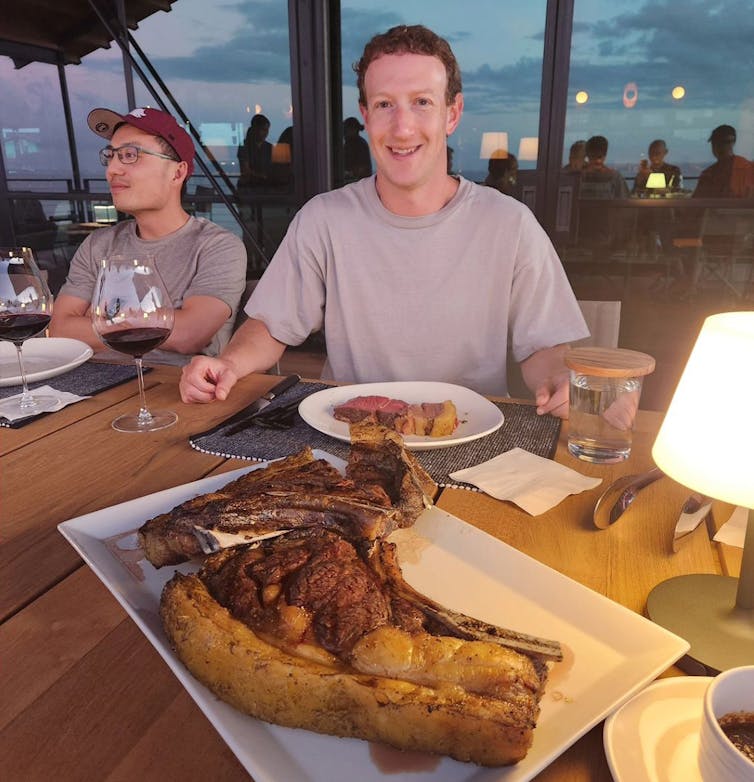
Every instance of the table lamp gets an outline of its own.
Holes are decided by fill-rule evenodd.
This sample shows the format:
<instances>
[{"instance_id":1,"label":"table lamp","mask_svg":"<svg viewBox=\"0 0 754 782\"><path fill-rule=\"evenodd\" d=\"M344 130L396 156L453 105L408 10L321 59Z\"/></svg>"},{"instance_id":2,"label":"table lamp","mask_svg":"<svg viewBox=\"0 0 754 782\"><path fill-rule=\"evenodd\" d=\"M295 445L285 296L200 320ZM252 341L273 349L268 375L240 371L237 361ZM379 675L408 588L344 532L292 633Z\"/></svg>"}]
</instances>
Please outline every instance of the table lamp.
<instances>
[{"instance_id":1,"label":"table lamp","mask_svg":"<svg viewBox=\"0 0 754 782\"><path fill-rule=\"evenodd\" d=\"M538 137L522 137L519 142L518 155L519 161L536 161L538 156Z\"/></svg>"},{"instance_id":2,"label":"table lamp","mask_svg":"<svg viewBox=\"0 0 754 782\"><path fill-rule=\"evenodd\" d=\"M664 173L658 172L649 173L645 187L648 189L665 189L667 186L666 179Z\"/></svg>"},{"instance_id":3,"label":"table lamp","mask_svg":"<svg viewBox=\"0 0 754 782\"><path fill-rule=\"evenodd\" d=\"M658 467L678 482L705 495L748 508L749 512L739 579L713 574L698 574L675 577L659 584L648 596L647 611L650 619L686 639L691 647L687 657L693 673L714 673L754 662L754 487L754 414L749 406L754 385L754 311L713 314L705 320L653 446L652 455Z\"/></svg>"},{"instance_id":4,"label":"table lamp","mask_svg":"<svg viewBox=\"0 0 754 782\"><path fill-rule=\"evenodd\" d=\"M271 162L279 164L290 164L292 159L291 150L291 145L283 142L279 142L274 144L271 151Z\"/></svg>"},{"instance_id":5,"label":"table lamp","mask_svg":"<svg viewBox=\"0 0 754 782\"><path fill-rule=\"evenodd\" d=\"M480 150L480 159L496 159L508 157L508 132L483 132Z\"/></svg>"}]
</instances>

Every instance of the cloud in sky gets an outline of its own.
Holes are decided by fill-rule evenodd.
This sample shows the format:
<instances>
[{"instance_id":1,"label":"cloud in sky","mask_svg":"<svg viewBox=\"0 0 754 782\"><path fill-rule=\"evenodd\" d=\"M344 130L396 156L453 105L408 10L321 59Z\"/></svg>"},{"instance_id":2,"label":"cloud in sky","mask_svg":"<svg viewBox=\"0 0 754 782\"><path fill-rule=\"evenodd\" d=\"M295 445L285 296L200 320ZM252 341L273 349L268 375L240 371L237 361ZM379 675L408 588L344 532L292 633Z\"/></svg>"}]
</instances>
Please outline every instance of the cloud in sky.
<instances>
[{"instance_id":1,"label":"cloud in sky","mask_svg":"<svg viewBox=\"0 0 754 782\"><path fill-rule=\"evenodd\" d=\"M629 79L645 87L640 98L650 103L666 103L669 90L677 83L687 86L687 106L694 108L717 108L728 105L740 105L743 88L750 98L754 92L751 76L754 70L754 2L750 0L687 0L683 2L663 0L648 0L642 5L609 19L581 25L574 37L574 55L571 65L571 81L573 85L602 85L598 92L614 91ZM749 74L744 79L735 78L736 72Z\"/></svg>"},{"instance_id":2,"label":"cloud in sky","mask_svg":"<svg viewBox=\"0 0 754 782\"><path fill-rule=\"evenodd\" d=\"M731 79L731 72L754 73L754 0L647 0L640 6L625 2L623 11L603 20L580 20L578 3L573 28L573 52L569 79L574 88L588 88L597 105L603 98L608 106L631 80L640 85L640 100L644 106L666 104L668 90L678 82L687 86L687 104L697 108L740 104L742 86L754 91L751 78ZM276 0L265 3L240 2L225 6L237 15L238 24L221 45L200 45L188 56L160 56L156 51L149 55L161 75L168 81L176 79L206 82L290 84L287 5ZM475 30L457 28L446 34L461 62L468 108L483 113L496 102L517 109L539 97L542 65L538 57L522 56L512 62L492 61L475 68L464 67L464 47L475 40ZM352 63L359 59L364 43L373 35L405 20L394 10L343 7L341 21L343 84L353 85ZM176 5L166 22L179 18L180 6ZM541 43L543 29L527 37ZM118 67L117 61L101 67ZM439 23L442 10L436 12Z\"/></svg>"},{"instance_id":3,"label":"cloud in sky","mask_svg":"<svg viewBox=\"0 0 754 782\"><path fill-rule=\"evenodd\" d=\"M647 0L639 6L632 2L616 3L610 17L580 20L578 3L574 22L570 83L573 89L588 89L594 108L619 106L624 86L631 80L639 85L639 104L644 108L669 108L669 89L680 83L688 89L684 106L695 109L733 107L754 96L751 75L754 69L754 0ZM238 2L222 7L234 13L237 23L221 45L200 45L188 56L162 56L148 53L158 71L170 83L177 80L246 85L262 83L288 85L290 81L287 4L275 0L265 3ZM465 30L456 24L452 32L445 33L461 62L467 111L481 115L502 111L529 111L538 107L541 79L541 43L544 31L543 27L526 36L532 43L529 53L506 63L506 47L495 52L495 59L472 69L463 65L467 45L473 46L480 31L471 26ZM405 20L398 10L345 7L341 11L343 85L352 86L356 81L351 68L369 37ZM441 30L442 8L429 15ZM170 15L177 23L181 9L178 3ZM747 78L732 78L736 73L748 74ZM118 68L116 61L103 67Z\"/></svg>"},{"instance_id":4,"label":"cloud in sky","mask_svg":"<svg viewBox=\"0 0 754 782\"><path fill-rule=\"evenodd\" d=\"M243 84L265 82L290 84L289 40L287 4L282 2L254 3L240 2L230 6L241 18L238 26L227 37L221 46L213 45L200 46L189 56L176 56L168 57L153 55L152 61L159 73L166 79L186 79L207 82L235 82Z\"/></svg>"}]
</instances>

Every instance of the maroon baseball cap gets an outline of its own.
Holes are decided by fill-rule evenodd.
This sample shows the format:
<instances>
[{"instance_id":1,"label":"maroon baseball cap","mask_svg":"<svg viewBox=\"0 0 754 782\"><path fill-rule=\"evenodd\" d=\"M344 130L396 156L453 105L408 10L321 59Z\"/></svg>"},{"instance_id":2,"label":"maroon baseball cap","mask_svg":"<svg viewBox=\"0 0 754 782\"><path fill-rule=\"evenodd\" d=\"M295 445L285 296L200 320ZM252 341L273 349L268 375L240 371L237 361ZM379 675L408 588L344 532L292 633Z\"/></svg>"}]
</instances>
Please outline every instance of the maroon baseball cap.
<instances>
[{"instance_id":1,"label":"maroon baseball cap","mask_svg":"<svg viewBox=\"0 0 754 782\"><path fill-rule=\"evenodd\" d=\"M89 113L87 120L89 128L100 136L108 140L112 138L115 128L122 123L126 123L140 130L163 138L173 149L181 161L185 161L188 166L187 178L191 175L194 169L194 160L195 150L193 142L189 134L179 126L173 116L161 110L152 108L137 108L126 114L122 115L114 111L103 108L96 108Z\"/></svg>"}]
</instances>

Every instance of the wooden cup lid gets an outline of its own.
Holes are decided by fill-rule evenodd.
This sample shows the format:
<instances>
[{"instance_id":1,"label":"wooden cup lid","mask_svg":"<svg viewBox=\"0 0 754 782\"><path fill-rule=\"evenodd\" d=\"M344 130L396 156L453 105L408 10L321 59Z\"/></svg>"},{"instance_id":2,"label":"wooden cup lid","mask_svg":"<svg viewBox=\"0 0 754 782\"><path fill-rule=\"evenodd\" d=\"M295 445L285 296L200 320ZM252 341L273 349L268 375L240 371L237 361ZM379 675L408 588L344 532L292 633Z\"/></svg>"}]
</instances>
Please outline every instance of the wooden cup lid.
<instances>
[{"instance_id":1,"label":"wooden cup lid","mask_svg":"<svg viewBox=\"0 0 754 782\"><path fill-rule=\"evenodd\" d=\"M647 375L655 370L655 359L649 355L641 352L625 349L615 348L585 347L571 349L565 355L565 363L570 369L583 374L604 377L634 377Z\"/></svg>"}]
</instances>

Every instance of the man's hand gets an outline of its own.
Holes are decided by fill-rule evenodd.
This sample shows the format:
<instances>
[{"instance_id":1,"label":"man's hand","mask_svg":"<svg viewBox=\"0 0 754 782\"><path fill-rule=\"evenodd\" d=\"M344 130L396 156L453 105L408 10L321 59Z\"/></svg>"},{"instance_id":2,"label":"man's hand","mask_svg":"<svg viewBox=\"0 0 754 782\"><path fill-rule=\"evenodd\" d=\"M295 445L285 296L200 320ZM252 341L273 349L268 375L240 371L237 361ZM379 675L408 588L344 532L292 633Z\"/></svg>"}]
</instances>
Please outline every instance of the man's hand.
<instances>
[{"instance_id":1,"label":"man's hand","mask_svg":"<svg viewBox=\"0 0 754 782\"><path fill-rule=\"evenodd\" d=\"M568 418L569 412L569 385L570 373L565 364L564 357L569 346L565 343L551 347L540 349L521 362L522 375L527 386L534 395L537 406L537 413L541 415L548 413L563 419Z\"/></svg>"},{"instance_id":2,"label":"man's hand","mask_svg":"<svg viewBox=\"0 0 754 782\"><path fill-rule=\"evenodd\" d=\"M569 415L569 374L562 373L546 379L535 391L535 401L537 405L537 413L541 415L549 413L562 419L567 419Z\"/></svg>"},{"instance_id":3,"label":"man's hand","mask_svg":"<svg viewBox=\"0 0 754 782\"><path fill-rule=\"evenodd\" d=\"M189 364L183 368L180 384L181 399L187 403L205 403L217 400L225 400L232 388L239 379L252 372L265 371L279 360L286 346L272 337L263 322L251 318L241 325L219 357L195 356Z\"/></svg>"},{"instance_id":4,"label":"man's hand","mask_svg":"<svg viewBox=\"0 0 754 782\"><path fill-rule=\"evenodd\" d=\"M204 356L195 356L189 364L183 367L182 374L179 386L182 401L186 403L207 403L216 400L225 400L238 379L238 375L231 363L223 359Z\"/></svg>"},{"instance_id":5,"label":"man's hand","mask_svg":"<svg viewBox=\"0 0 754 782\"><path fill-rule=\"evenodd\" d=\"M629 391L619 395L616 399L603 413L603 418L612 426L622 431L626 431L631 429L638 409L640 395L640 391Z\"/></svg>"}]
</instances>

